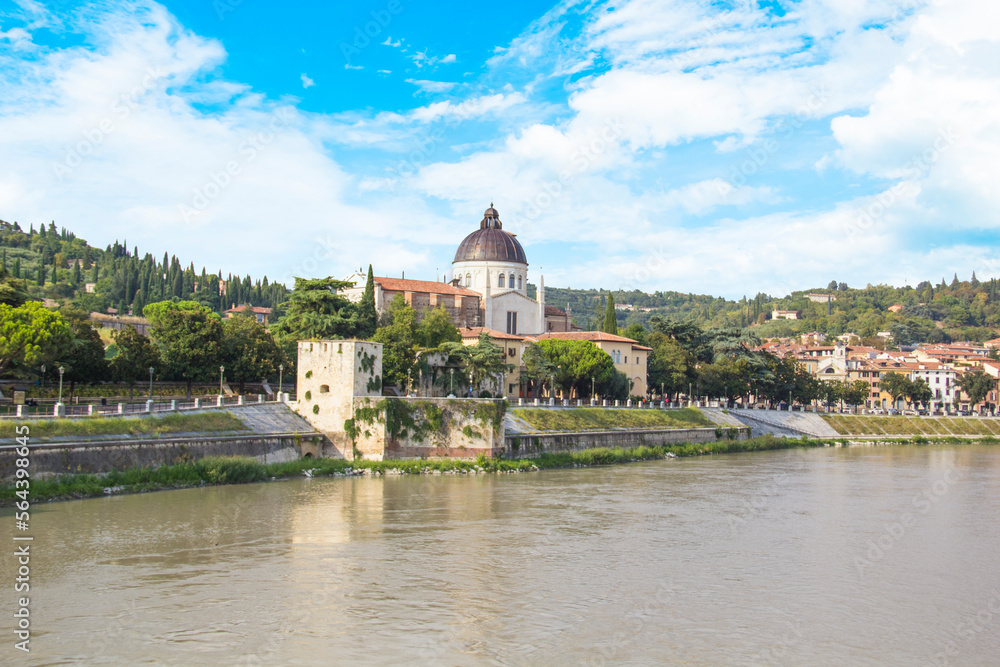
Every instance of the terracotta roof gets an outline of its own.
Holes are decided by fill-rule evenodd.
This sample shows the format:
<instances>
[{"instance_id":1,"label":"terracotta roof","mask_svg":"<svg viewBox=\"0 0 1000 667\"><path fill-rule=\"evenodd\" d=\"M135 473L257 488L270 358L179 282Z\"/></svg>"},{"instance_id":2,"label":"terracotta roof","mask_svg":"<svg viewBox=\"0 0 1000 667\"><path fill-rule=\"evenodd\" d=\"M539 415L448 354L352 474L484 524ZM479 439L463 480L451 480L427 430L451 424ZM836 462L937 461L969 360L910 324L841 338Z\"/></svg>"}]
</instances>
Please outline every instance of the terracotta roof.
<instances>
[{"instance_id":1,"label":"terracotta roof","mask_svg":"<svg viewBox=\"0 0 1000 667\"><path fill-rule=\"evenodd\" d=\"M596 342L617 342L637 344L635 340L620 336L598 331L580 331L578 332L552 332L546 333L538 337L539 340L552 339L585 340Z\"/></svg>"},{"instance_id":2,"label":"terracotta roof","mask_svg":"<svg viewBox=\"0 0 1000 667\"><path fill-rule=\"evenodd\" d=\"M476 297L480 297L480 293L464 288L455 286L449 283L380 277L374 277L374 281L378 283L384 291L429 293Z\"/></svg>"},{"instance_id":3,"label":"terracotta roof","mask_svg":"<svg viewBox=\"0 0 1000 667\"><path fill-rule=\"evenodd\" d=\"M654 349L653 348L640 345L635 344L637 345L632 345L632 349L635 350L651 351Z\"/></svg>"},{"instance_id":4,"label":"terracotta roof","mask_svg":"<svg viewBox=\"0 0 1000 667\"><path fill-rule=\"evenodd\" d=\"M243 312L249 307L252 312L256 314L271 314L272 310L271 308L261 307L250 307L246 305L242 305L223 311L226 313L234 313Z\"/></svg>"},{"instance_id":5,"label":"terracotta roof","mask_svg":"<svg viewBox=\"0 0 1000 667\"><path fill-rule=\"evenodd\" d=\"M563 310L555 306L546 304L545 309L545 315L566 316L567 313Z\"/></svg>"},{"instance_id":6,"label":"terracotta roof","mask_svg":"<svg viewBox=\"0 0 1000 667\"><path fill-rule=\"evenodd\" d=\"M515 335L481 327L472 327L470 328L463 328L459 330L463 338L478 338L480 334L484 332L491 338L501 340L517 340L522 341L526 339L524 336Z\"/></svg>"}]
</instances>

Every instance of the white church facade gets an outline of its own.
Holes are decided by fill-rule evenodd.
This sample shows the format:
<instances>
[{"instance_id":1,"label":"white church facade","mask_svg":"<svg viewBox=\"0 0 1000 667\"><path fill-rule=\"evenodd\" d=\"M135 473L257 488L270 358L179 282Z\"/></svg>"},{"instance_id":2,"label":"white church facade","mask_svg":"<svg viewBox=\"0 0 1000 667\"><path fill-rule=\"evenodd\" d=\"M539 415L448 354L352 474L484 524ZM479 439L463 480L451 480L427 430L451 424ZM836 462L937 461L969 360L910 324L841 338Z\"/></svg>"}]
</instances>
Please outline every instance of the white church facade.
<instances>
[{"instance_id":1,"label":"white church facade","mask_svg":"<svg viewBox=\"0 0 1000 667\"><path fill-rule=\"evenodd\" d=\"M575 330L568 313L554 306L545 306L544 276L539 277L536 300L528 296L528 262L523 248L515 235L503 229L499 214L491 203L477 229L468 235L459 245L452 264L452 279L448 282L421 281L381 277L376 277L376 308L383 312L397 293L418 311L418 319L428 309L444 306L459 329L479 327L512 335L535 336L547 333ZM357 273L347 278L356 285L343 293L352 301L360 301L367 276Z\"/></svg>"}]
</instances>

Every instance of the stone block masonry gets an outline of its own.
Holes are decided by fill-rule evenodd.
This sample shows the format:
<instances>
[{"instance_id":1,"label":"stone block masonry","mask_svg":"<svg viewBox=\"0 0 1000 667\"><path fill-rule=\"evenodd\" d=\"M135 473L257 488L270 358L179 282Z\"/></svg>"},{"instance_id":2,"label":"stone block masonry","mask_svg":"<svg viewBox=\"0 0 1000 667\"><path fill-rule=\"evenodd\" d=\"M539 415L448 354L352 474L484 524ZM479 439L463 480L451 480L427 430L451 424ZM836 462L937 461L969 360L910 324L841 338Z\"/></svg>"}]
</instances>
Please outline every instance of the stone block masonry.
<instances>
[{"instance_id":1,"label":"stone block masonry","mask_svg":"<svg viewBox=\"0 0 1000 667\"><path fill-rule=\"evenodd\" d=\"M503 451L505 404L504 400L382 397L382 344L355 340L300 341L298 349L298 378L296 411L327 438L321 452L323 456L334 458L380 460L391 458L449 457L473 458L481 454L491 456Z\"/></svg>"},{"instance_id":2,"label":"stone block masonry","mask_svg":"<svg viewBox=\"0 0 1000 667\"><path fill-rule=\"evenodd\" d=\"M691 443L696 444L714 442L721 438L731 438L741 440L750 439L750 428L697 428L693 429L636 429L605 431L550 433L506 435L504 451L505 455L512 458L530 458L546 453L571 452L597 448L614 448L625 449L643 446L656 446Z\"/></svg>"},{"instance_id":3,"label":"stone block masonry","mask_svg":"<svg viewBox=\"0 0 1000 667\"><path fill-rule=\"evenodd\" d=\"M263 463L272 463L295 460L306 454L316 457L322 437L319 433L287 434L161 438L63 442L31 445L31 474L98 473L145 467L153 468L198 460L207 456L252 456ZM14 448L4 447L0 449L0 477L7 479L14 474L16 454Z\"/></svg>"}]
</instances>

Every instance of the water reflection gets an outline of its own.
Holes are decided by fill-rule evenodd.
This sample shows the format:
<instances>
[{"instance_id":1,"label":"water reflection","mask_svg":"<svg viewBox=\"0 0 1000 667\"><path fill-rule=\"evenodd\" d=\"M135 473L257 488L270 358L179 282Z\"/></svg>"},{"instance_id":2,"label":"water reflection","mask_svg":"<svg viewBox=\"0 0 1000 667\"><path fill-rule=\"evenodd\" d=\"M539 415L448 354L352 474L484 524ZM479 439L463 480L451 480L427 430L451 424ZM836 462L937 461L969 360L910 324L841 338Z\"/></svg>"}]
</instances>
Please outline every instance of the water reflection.
<instances>
[{"instance_id":1,"label":"water reflection","mask_svg":"<svg viewBox=\"0 0 1000 667\"><path fill-rule=\"evenodd\" d=\"M515 475L310 479L237 487L219 487L49 505L36 508L33 580L34 663L325 664L331 662L477 664L588 664L687 662L693 664L944 664L990 664L999 651L1000 612L970 636L954 629L988 609L1000 584L994 565L1000 534L995 521L1000 504L1000 451L983 446L800 450ZM2 575L12 580L12 564L5 558Z\"/></svg>"}]
</instances>

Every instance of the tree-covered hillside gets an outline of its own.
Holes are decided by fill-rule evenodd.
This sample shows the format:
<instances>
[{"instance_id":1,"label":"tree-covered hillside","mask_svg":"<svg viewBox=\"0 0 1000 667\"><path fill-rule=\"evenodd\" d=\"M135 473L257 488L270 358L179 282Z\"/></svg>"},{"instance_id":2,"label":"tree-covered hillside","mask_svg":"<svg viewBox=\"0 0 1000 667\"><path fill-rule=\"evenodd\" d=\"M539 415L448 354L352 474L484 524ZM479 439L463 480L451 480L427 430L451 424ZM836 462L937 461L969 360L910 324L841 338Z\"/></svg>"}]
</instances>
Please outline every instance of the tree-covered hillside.
<instances>
[{"instance_id":1,"label":"tree-covered hillside","mask_svg":"<svg viewBox=\"0 0 1000 667\"><path fill-rule=\"evenodd\" d=\"M646 326L655 314L678 320L691 320L705 327L752 326L758 336L764 338L792 336L815 331L830 335L853 333L864 339L874 339L879 332L890 331L895 344L932 343L959 340L983 341L996 337L1000 324L1000 283L995 279L980 282L973 273L969 281L959 281L956 275L949 283L942 279L937 285L925 280L916 286L895 287L883 285L852 288L842 282L832 281L826 286L807 289L782 297L775 297L762 293L735 301L716 297L665 291L651 294L635 291L613 291L613 299L620 309L617 313L619 330L637 322ZM546 303L563 308L571 307L574 322L585 329L602 328L608 292L556 288L546 286ZM797 320L771 319L773 310L800 310ZM807 294L832 294L836 299L829 304L809 300Z\"/></svg>"},{"instance_id":2,"label":"tree-covered hillside","mask_svg":"<svg viewBox=\"0 0 1000 667\"><path fill-rule=\"evenodd\" d=\"M5 267L11 276L24 280L32 297L53 299L61 303L71 303L85 311L106 312L109 307L121 312L140 314L145 304L171 299L195 301L217 312L239 305L275 307L287 298L287 289L281 283L270 283L266 276L256 281L250 277L224 276L221 271L210 273L203 267L197 272L192 262L185 268L179 259L166 253L160 259L149 253L140 256L139 249L117 241L102 250L91 245L64 228L57 228L53 221L36 229L32 225L25 231L18 224L0 221L0 266ZM92 292L86 289L92 283Z\"/></svg>"}]
</instances>

